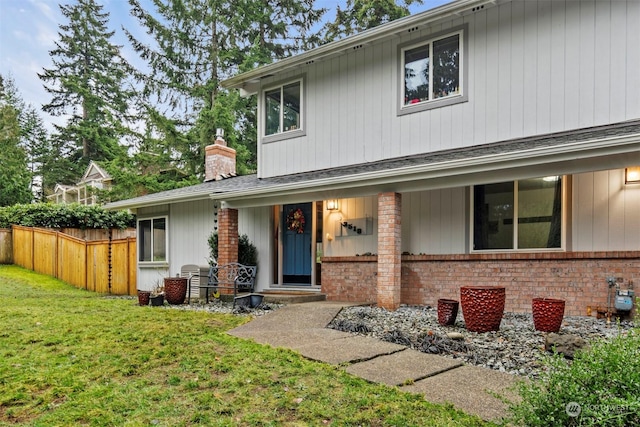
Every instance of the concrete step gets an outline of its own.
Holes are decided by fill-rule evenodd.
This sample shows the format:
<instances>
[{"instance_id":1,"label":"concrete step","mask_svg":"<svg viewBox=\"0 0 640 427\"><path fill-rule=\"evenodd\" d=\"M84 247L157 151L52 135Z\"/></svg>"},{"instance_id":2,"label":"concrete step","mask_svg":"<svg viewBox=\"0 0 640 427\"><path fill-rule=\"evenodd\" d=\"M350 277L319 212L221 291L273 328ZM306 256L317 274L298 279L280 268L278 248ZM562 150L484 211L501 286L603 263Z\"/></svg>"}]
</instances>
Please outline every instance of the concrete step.
<instances>
[{"instance_id":1,"label":"concrete step","mask_svg":"<svg viewBox=\"0 0 640 427\"><path fill-rule=\"evenodd\" d=\"M304 291L271 290L260 291L259 293L265 296L263 302L271 303L290 304L311 302L318 301L326 301L326 295L318 292Z\"/></svg>"}]
</instances>

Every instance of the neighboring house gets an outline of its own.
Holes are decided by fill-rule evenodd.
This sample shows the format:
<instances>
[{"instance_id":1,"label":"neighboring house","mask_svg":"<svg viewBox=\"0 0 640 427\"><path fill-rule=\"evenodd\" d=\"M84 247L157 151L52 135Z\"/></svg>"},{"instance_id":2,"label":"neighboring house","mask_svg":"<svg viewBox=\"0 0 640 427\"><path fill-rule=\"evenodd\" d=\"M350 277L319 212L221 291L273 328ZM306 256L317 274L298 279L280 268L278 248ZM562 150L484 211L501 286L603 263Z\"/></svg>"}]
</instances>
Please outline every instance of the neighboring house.
<instances>
[{"instance_id":1,"label":"neighboring house","mask_svg":"<svg viewBox=\"0 0 640 427\"><path fill-rule=\"evenodd\" d=\"M97 203L97 199L96 190L105 190L111 188L112 178L108 173L95 162L91 161L80 181L75 185L70 185L56 184L54 191L51 195L47 196L47 199L54 203L61 203L65 204L72 203L79 203L83 205L93 205Z\"/></svg>"},{"instance_id":2,"label":"neighboring house","mask_svg":"<svg viewBox=\"0 0 640 427\"><path fill-rule=\"evenodd\" d=\"M462 285L506 285L507 311L529 312L533 296L566 299L566 314L585 315L588 308L608 305L607 277L615 277L625 289L632 281L640 291L640 101L640 2L633 0L592 1L564 0L459 0L227 79L222 86L258 98L258 174L234 177L235 153L220 140L207 148L207 183L113 203L108 208L131 208L138 214L138 285L150 287L159 274L178 274L183 264L206 264L208 234L217 228L221 263L236 259L238 233L247 234L259 249L258 290L287 288L322 291L329 299L370 302L395 310L400 304L435 305L438 298L457 298Z\"/></svg>"}]
</instances>

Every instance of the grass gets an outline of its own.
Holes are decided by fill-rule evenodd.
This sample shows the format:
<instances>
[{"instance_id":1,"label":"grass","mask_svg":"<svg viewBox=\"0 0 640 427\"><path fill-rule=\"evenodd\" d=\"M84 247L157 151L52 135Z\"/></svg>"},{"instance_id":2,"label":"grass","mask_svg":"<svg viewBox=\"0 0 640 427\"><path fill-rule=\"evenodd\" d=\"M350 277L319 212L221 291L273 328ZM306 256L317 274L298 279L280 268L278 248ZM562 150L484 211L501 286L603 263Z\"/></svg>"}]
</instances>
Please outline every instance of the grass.
<instances>
[{"instance_id":1,"label":"grass","mask_svg":"<svg viewBox=\"0 0 640 427\"><path fill-rule=\"evenodd\" d=\"M371 426L486 426L491 425L448 406L430 404L420 396L402 392L394 388L370 383L348 374L339 368L307 360L292 351L264 346L227 335L226 331L249 320L245 317L137 306L137 300L111 298L74 288L54 279L12 266L0 266L0 425L66 426L71 425L104 426L184 426L191 425L234 426L304 426L308 425Z\"/></svg>"}]
</instances>

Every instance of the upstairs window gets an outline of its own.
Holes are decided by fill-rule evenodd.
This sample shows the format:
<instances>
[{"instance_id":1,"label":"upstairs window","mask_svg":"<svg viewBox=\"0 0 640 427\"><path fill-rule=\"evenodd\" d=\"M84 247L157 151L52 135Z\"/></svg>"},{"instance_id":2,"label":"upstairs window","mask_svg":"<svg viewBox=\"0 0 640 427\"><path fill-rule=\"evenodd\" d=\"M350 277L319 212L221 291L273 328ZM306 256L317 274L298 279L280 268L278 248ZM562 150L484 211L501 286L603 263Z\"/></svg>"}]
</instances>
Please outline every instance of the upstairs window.
<instances>
[{"instance_id":1,"label":"upstairs window","mask_svg":"<svg viewBox=\"0 0 640 427\"><path fill-rule=\"evenodd\" d=\"M400 113L403 113L428 109L463 101L462 97L463 93L463 29L459 31L418 43L414 43L401 49L400 54L402 75Z\"/></svg>"},{"instance_id":2,"label":"upstairs window","mask_svg":"<svg viewBox=\"0 0 640 427\"><path fill-rule=\"evenodd\" d=\"M138 220L138 228L139 262L167 262L167 217L157 217L159 218L144 219Z\"/></svg>"},{"instance_id":3,"label":"upstairs window","mask_svg":"<svg viewBox=\"0 0 640 427\"><path fill-rule=\"evenodd\" d=\"M473 247L474 251L497 250L561 249L562 245L562 214L563 210L562 177L553 176L549 177L475 186L473 192Z\"/></svg>"},{"instance_id":4,"label":"upstairs window","mask_svg":"<svg viewBox=\"0 0 640 427\"><path fill-rule=\"evenodd\" d=\"M298 130L302 130L302 79L294 82L283 85L264 91L264 108L265 112L264 133L265 136L276 135Z\"/></svg>"}]
</instances>

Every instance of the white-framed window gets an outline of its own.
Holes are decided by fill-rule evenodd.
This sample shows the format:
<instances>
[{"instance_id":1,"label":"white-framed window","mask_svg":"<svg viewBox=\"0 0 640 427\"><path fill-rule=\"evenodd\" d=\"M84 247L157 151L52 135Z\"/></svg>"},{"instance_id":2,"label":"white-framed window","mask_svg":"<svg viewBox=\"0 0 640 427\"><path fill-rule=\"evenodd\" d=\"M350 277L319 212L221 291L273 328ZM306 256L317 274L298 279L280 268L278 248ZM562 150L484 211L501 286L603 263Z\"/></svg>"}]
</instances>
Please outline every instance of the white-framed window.
<instances>
[{"instance_id":1,"label":"white-framed window","mask_svg":"<svg viewBox=\"0 0 640 427\"><path fill-rule=\"evenodd\" d=\"M465 76L464 53L464 28L455 31L433 36L428 39L406 45L400 46L400 74L402 80L400 86L400 106L399 113L402 114L429 109L464 101L467 99L464 92Z\"/></svg>"},{"instance_id":2,"label":"white-framed window","mask_svg":"<svg viewBox=\"0 0 640 427\"><path fill-rule=\"evenodd\" d=\"M263 91L263 136L270 137L291 133L300 133L303 129L304 100L303 89L303 79L299 78L279 85L270 87Z\"/></svg>"},{"instance_id":3,"label":"white-framed window","mask_svg":"<svg viewBox=\"0 0 640 427\"><path fill-rule=\"evenodd\" d=\"M138 237L137 243L138 245L138 261L142 263L149 262L167 262L168 232L168 218L165 216L151 218L139 219L137 223Z\"/></svg>"},{"instance_id":4,"label":"white-framed window","mask_svg":"<svg viewBox=\"0 0 640 427\"><path fill-rule=\"evenodd\" d=\"M563 248L563 238L565 202L563 182L566 180L560 176L547 177L473 186L472 195L472 251L547 250L558 250Z\"/></svg>"}]
</instances>

